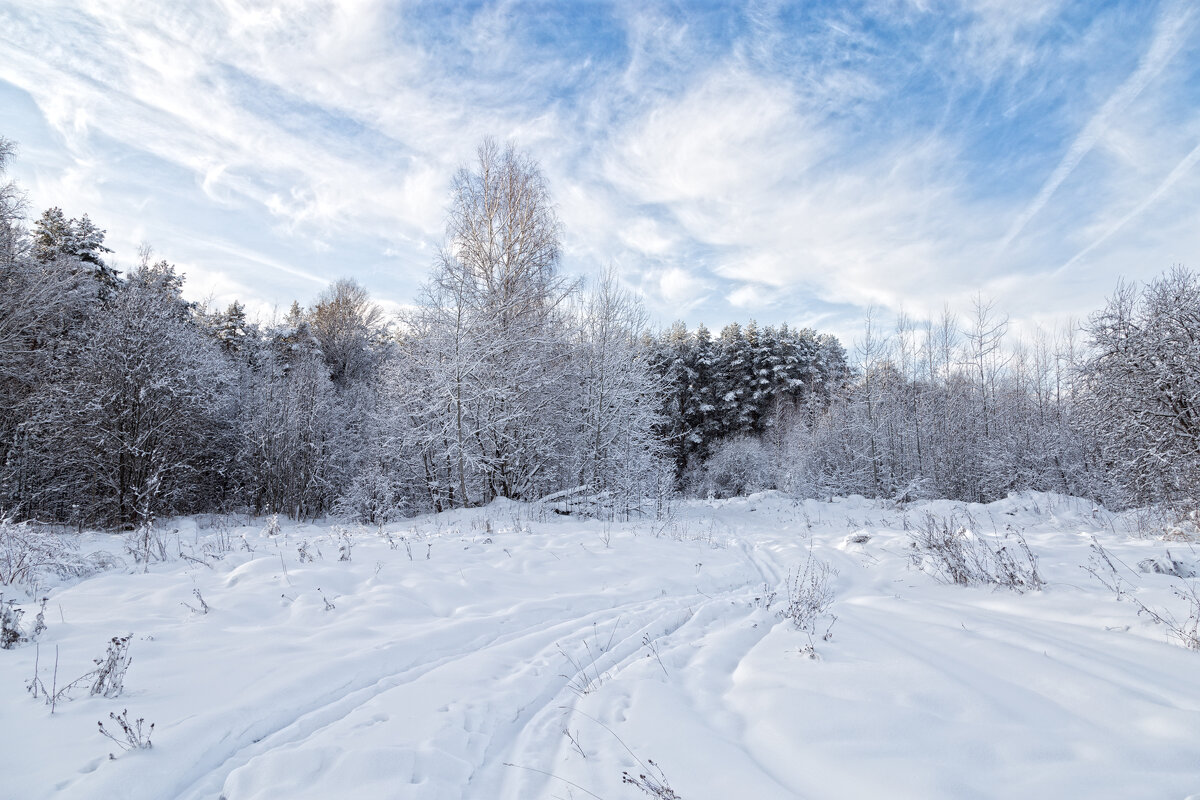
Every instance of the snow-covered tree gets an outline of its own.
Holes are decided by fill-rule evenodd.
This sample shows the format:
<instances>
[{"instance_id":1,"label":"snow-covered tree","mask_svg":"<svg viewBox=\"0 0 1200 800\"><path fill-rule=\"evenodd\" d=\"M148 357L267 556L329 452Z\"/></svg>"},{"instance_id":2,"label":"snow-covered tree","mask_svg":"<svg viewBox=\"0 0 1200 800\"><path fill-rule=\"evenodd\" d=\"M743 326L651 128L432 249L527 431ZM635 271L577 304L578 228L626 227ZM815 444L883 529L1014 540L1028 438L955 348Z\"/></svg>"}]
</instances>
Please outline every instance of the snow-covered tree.
<instances>
[{"instance_id":1,"label":"snow-covered tree","mask_svg":"<svg viewBox=\"0 0 1200 800\"><path fill-rule=\"evenodd\" d=\"M1200 496L1200 278L1180 266L1139 289L1131 284L1121 284L1104 309L1091 317L1086 327L1090 352L1082 367L1085 418L1103 462L1134 499L1140 501L1195 502Z\"/></svg>"},{"instance_id":2,"label":"snow-covered tree","mask_svg":"<svg viewBox=\"0 0 1200 800\"><path fill-rule=\"evenodd\" d=\"M844 385L848 374L844 351L835 337L819 335L808 329L793 329L786 326L760 328L752 321L744 327L736 323L726 326L715 341L702 323L692 334L680 322L657 338L652 364L666 385L661 432L675 465L677 479L685 483L701 473L702 465L723 440L747 436L765 437L773 440L765 450L775 461L773 472L780 475L789 468L784 462L784 440L794 424L812 427Z\"/></svg>"},{"instance_id":3,"label":"snow-covered tree","mask_svg":"<svg viewBox=\"0 0 1200 800\"><path fill-rule=\"evenodd\" d=\"M410 347L399 356L410 361L405 371L419 376L426 446L435 446L442 437L439 452L429 454L434 463L449 467L448 484L436 483L452 506L485 503L498 496L528 498L547 492L561 481L573 411L570 383L570 331L566 305L574 286L558 275L559 226L540 167L510 145L503 150L487 138L478 148L475 168L461 168L455 178L445 243L419 309L408 322Z\"/></svg>"},{"instance_id":4,"label":"snow-covered tree","mask_svg":"<svg viewBox=\"0 0 1200 800\"><path fill-rule=\"evenodd\" d=\"M104 260L103 254L112 252L104 243L105 231L96 227L86 214L80 219L68 219L59 207L54 207L46 210L35 223L32 236L32 251L35 258L43 262L62 262L77 270L91 274L98 281L100 293L104 296L113 291L117 283L117 271Z\"/></svg>"},{"instance_id":5,"label":"snow-covered tree","mask_svg":"<svg viewBox=\"0 0 1200 800\"><path fill-rule=\"evenodd\" d=\"M575 466L570 481L613 499L615 510L627 509L654 492L664 468L661 461L666 449L657 434L662 424L660 410L664 391L663 380L651 369L652 341L646 337L647 317L635 298L619 287L616 274L608 269L593 290L585 297L579 318L579 334L576 357L580 390L577 399L577 424L573 433Z\"/></svg>"},{"instance_id":6,"label":"snow-covered tree","mask_svg":"<svg viewBox=\"0 0 1200 800\"><path fill-rule=\"evenodd\" d=\"M0 182L0 268L10 267L27 248L27 237L23 225L25 205L25 197L14 181ZM0 136L0 181L2 181L16 150L15 143Z\"/></svg>"},{"instance_id":7,"label":"snow-covered tree","mask_svg":"<svg viewBox=\"0 0 1200 800\"><path fill-rule=\"evenodd\" d=\"M18 495L25 513L117 525L131 525L157 514L187 511L207 506L219 489L222 445L226 430L225 403L228 373L218 351L193 318L189 307L179 296L180 280L169 264L163 263L137 269L116 291L105 309L91 317L85 331L62 348L26 405L26 416L19 426L17 451L9 461L17 465Z\"/></svg>"},{"instance_id":8,"label":"snow-covered tree","mask_svg":"<svg viewBox=\"0 0 1200 800\"><path fill-rule=\"evenodd\" d=\"M17 496L26 496L31 486L19 463L10 458L18 439L18 426L32 407L32 395L55 377L55 367L71 343L85 337L90 318L99 310L101 302L93 271L80 269L78 259L67 257L41 261L31 256L30 237L23 225L24 197L14 183L0 185L0 505L11 508L18 504ZM14 151L10 142L0 139L0 176Z\"/></svg>"},{"instance_id":9,"label":"snow-covered tree","mask_svg":"<svg viewBox=\"0 0 1200 800\"><path fill-rule=\"evenodd\" d=\"M237 455L238 493L252 510L282 512L297 518L310 518L327 513L350 479L353 470L351 449L346 439L344 417L322 356L317 350L288 349L286 362L273 352L267 358L249 396L242 397L237 426Z\"/></svg>"},{"instance_id":10,"label":"snow-covered tree","mask_svg":"<svg viewBox=\"0 0 1200 800\"><path fill-rule=\"evenodd\" d=\"M341 279L332 284L318 299L309 316L310 325L330 372L331 380L341 389L373 379L381 359L385 356L389 342L382 312L371 300L368 292L353 280Z\"/></svg>"},{"instance_id":11,"label":"snow-covered tree","mask_svg":"<svg viewBox=\"0 0 1200 800\"><path fill-rule=\"evenodd\" d=\"M270 510L305 519L329 513L351 492L377 445L373 417L377 376L375 367L385 350L374 322L380 317L364 291L351 282L343 280L322 296L310 311L294 302L284 319L261 330L255 325L241 342L239 388L237 400L236 495L256 512Z\"/></svg>"},{"instance_id":12,"label":"snow-covered tree","mask_svg":"<svg viewBox=\"0 0 1200 800\"><path fill-rule=\"evenodd\" d=\"M248 321L244 305L235 299L226 309L223 313L215 315L210 322L213 334L227 354L236 356L245 350L248 337L252 335L251 325Z\"/></svg>"}]
</instances>

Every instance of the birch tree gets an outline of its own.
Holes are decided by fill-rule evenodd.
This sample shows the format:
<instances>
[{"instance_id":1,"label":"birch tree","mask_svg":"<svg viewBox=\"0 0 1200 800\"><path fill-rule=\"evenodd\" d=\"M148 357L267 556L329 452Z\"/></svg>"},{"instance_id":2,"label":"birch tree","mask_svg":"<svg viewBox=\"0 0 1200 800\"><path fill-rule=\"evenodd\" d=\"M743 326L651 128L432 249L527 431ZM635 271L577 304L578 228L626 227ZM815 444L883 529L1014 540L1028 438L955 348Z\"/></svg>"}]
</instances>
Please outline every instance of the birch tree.
<instances>
[{"instance_id":1,"label":"birch tree","mask_svg":"<svg viewBox=\"0 0 1200 800\"><path fill-rule=\"evenodd\" d=\"M503 149L487 138L479 146L474 168L462 167L455 176L444 245L425 293L425 307L414 322L421 335L441 345L436 354L415 349L408 356L424 361L428 384L439 393L428 397L428 414L442 417L428 426L445 432L444 448L433 460L448 465L457 490L451 501L455 506L485 503L496 497L529 498L559 484L570 425L570 351L567 301L575 287L559 275L560 227L544 177L536 163L510 145Z\"/></svg>"},{"instance_id":2,"label":"birch tree","mask_svg":"<svg viewBox=\"0 0 1200 800\"><path fill-rule=\"evenodd\" d=\"M580 386L574 452L576 459L573 481L594 491L611 496L616 510L628 509L653 491L663 469L665 446L656 434L663 422L660 411L665 389L663 379L653 371L650 361L652 354L645 312L633 297L619 287L615 273L610 268L585 299L581 313L577 354Z\"/></svg>"}]
</instances>

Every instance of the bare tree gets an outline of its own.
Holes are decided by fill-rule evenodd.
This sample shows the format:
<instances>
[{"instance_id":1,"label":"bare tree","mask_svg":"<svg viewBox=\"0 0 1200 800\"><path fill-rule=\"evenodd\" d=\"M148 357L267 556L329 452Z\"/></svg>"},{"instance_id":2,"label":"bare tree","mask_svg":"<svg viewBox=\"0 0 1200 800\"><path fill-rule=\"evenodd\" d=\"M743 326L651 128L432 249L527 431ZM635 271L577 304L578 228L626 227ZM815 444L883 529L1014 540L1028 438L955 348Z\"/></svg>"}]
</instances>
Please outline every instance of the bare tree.
<instances>
[{"instance_id":1,"label":"bare tree","mask_svg":"<svg viewBox=\"0 0 1200 800\"><path fill-rule=\"evenodd\" d=\"M579 319L578 358L579 378L577 444L571 449L577 461L575 482L612 498L614 511L626 510L650 492L662 470L665 448L655 432L662 423L660 411L665 381L651 368L646 314L634 297L620 288L615 272L609 268L583 302Z\"/></svg>"},{"instance_id":2,"label":"bare tree","mask_svg":"<svg viewBox=\"0 0 1200 800\"><path fill-rule=\"evenodd\" d=\"M386 341L386 331L382 312L371 300L367 290L351 279L339 279L321 294L310 315L310 324L330 373L331 380L340 388L367 380L373 376Z\"/></svg>"},{"instance_id":3,"label":"bare tree","mask_svg":"<svg viewBox=\"0 0 1200 800\"><path fill-rule=\"evenodd\" d=\"M969 365L975 384L981 417L982 434L985 441L990 437L997 379L1006 363L1008 355L1002 346L1009 322L1007 316L1000 317L996 314L994 301L978 295L973 299L973 313L970 326L966 332L965 360Z\"/></svg>"},{"instance_id":4,"label":"bare tree","mask_svg":"<svg viewBox=\"0 0 1200 800\"><path fill-rule=\"evenodd\" d=\"M540 167L510 144L502 149L490 138L480 143L474 168L463 167L455 176L445 242L420 308L409 320L410 334L400 356L423 385L413 389L424 397L422 413L426 457L438 470L447 469L453 495L443 479L430 477L451 506L485 503L498 496L522 498L535 496L560 482L570 418L570 333L567 304L575 286L557 274L560 229Z\"/></svg>"},{"instance_id":5,"label":"bare tree","mask_svg":"<svg viewBox=\"0 0 1200 800\"><path fill-rule=\"evenodd\" d=\"M1092 316L1086 328L1092 351L1081 369L1085 390L1085 413L1103 459L1134 499L1141 501L1195 502L1200 496L1200 278L1178 266L1140 290L1129 284L1121 284L1102 311Z\"/></svg>"},{"instance_id":6,"label":"bare tree","mask_svg":"<svg viewBox=\"0 0 1200 800\"><path fill-rule=\"evenodd\" d=\"M886 335L880 333L876 319L877 311L873 305L866 310L863 337L857 343L856 347L861 373L860 391L854 395L861 402L864 414L863 422L869 453L869 466L871 477L871 492L878 497L884 488L880 450L880 435L881 421L877 406L879 401L880 384L884 377L885 367L889 367L890 343Z\"/></svg>"},{"instance_id":7,"label":"bare tree","mask_svg":"<svg viewBox=\"0 0 1200 800\"><path fill-rule=\"evenodd\" d=\"M26 206L25 195L13 181L0 183L0 269L10 267L27 247L27 239L22 223ZM0 136L0 179L4 176L16 151L16 144Z\"/></svg>"}]
</instances>

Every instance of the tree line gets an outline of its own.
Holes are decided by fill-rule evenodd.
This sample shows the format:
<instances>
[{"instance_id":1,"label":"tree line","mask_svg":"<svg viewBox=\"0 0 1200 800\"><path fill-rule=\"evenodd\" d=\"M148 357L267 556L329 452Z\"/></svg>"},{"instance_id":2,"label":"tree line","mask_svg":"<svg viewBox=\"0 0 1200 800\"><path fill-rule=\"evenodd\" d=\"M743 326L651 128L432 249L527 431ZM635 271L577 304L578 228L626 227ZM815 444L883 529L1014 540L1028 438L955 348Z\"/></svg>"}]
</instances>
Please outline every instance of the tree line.
<instances>
[{"instance_id":1,"label":"tree line","mask_svg":"<svg viewBox=\"0 0 1200 800\"><path fill-rule=\"evenodd\" d=\"M252 321L237 301L222 310L184 300L182 276L145 246L124 275L111 265L102 229L53 207L28 224L23 194L11 181L0 186L0 514L119 528L164 515L234 508L311 518L331 514L375 522L422 511L481 505L498 498L582 497L608 513L631 513L676 492L722 497L772 487L807 496L854 493L901 500L934 496L983 501L1026 488L1071 492L1114 504L1191 501L1199 489L1200 282L1180 267L1144 287L1125 285L1085 325L1009 342L1006 320L981 298L971 317L916 324L904 315L885 333L871 314L850 356L836 338L805 328L729 324L715 338L704 326L653 331L642 308L610 271L588 288L559 272L562 232L544 176L528 155L488 139L453 179L444 241L414 309L389 319L352 279L337 280L309 305L268 321ZM0 138L0 176L15 152Z\"/></svg>"}]
</instances>

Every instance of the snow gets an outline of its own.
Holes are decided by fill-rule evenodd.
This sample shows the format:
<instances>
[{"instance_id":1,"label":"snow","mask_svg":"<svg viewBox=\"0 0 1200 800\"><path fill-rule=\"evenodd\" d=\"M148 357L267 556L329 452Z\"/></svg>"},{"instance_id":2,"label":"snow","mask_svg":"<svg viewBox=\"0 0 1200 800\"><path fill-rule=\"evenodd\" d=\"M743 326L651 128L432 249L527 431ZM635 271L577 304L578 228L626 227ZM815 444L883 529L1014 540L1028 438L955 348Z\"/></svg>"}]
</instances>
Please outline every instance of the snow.
<instances>
[{"instance_id":1,"label":"snow","mask_svg":"<svg viewBox=\"0 0 1200 800\"><path fill-rule=\"evenodd\" d=\"M860 498L800 502L770 492L732 500L681 504L667 519L612 523L557 515L540 506L505 502L368 529L348 527L353 560L339 562L338 533L327 525L285 524L270 537L265 520L186 518L163 523L170 552L193 555L143 567L124 554L125 567L81 580L49 583L45 634L0 655L1 795L16 798L489 798L645 797L621 776L646 774L652 759L680 798L985 797L1200 798L1200 658L1084 571L1093 536L1123 564L1170 563L1164 541L1139 534L1134 516L1114 516L1081 500L1030 492L982 507L935 501L901 508ZM978 534L1022 530L1049 585L1040 593L945 585L913 566L906 531L930 514L973 519ZM25 691L37 657L47 687L59 652L58 686L88 671L111 637L133 633L132 662L120 698L88 697L85 686L55 712ZM790 571L803 568L810 554L834 567L834 603L812 640L780 615ZM1140 602L1184 617L1188 610L1170 590L1184 579L1134 568L1121 575ZM152 749L121 752L95 725L124 710L155 725ZM1198 556L1188 543L1170 542L1171 558L1194 570ZM92 534L82 546L120 551L120 539ZM196 613L196 589L211 609ZM303 541L315 560L299 561Z\"/></svg>"}]
</instances>

